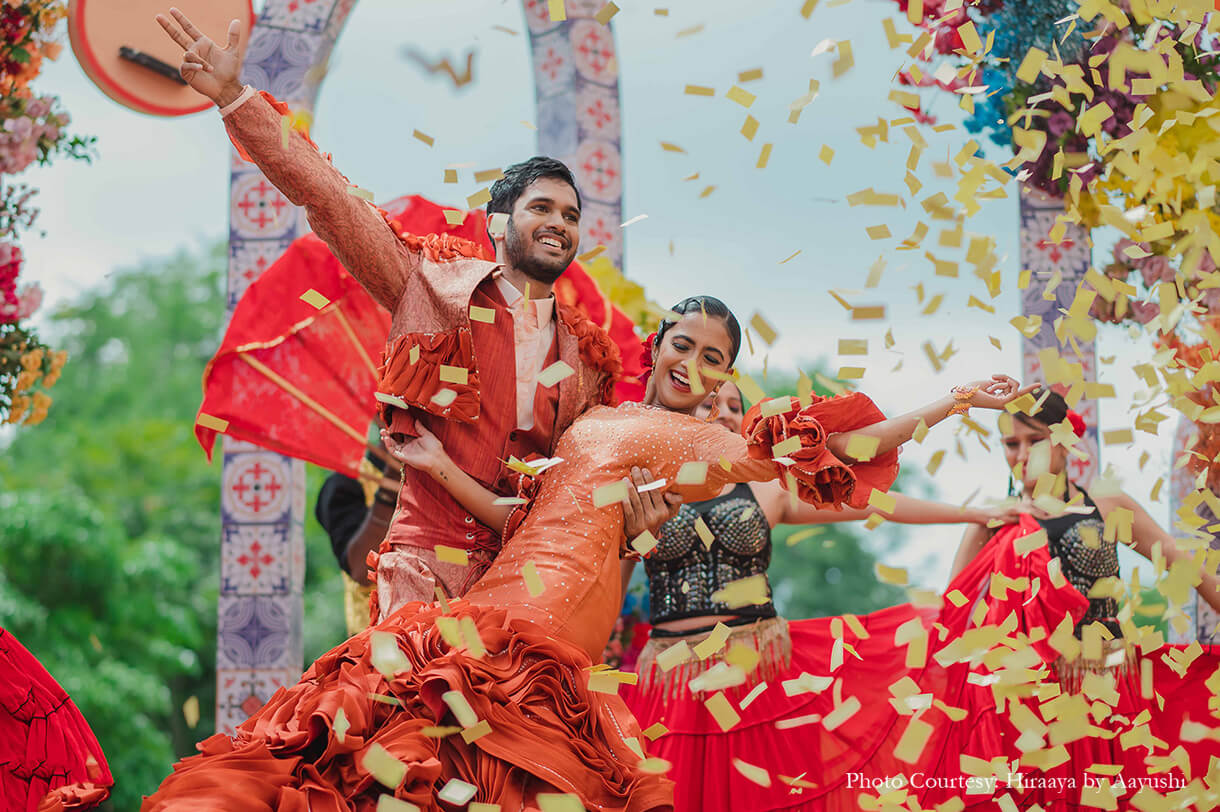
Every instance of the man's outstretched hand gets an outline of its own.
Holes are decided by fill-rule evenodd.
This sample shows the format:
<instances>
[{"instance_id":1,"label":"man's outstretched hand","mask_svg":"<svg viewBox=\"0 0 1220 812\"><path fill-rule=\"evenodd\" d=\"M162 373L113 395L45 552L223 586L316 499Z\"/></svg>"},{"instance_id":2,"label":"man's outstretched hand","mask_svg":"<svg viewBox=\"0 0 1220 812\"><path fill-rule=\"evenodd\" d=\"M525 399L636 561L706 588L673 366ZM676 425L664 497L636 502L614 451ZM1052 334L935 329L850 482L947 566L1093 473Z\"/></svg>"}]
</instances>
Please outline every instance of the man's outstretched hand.
<instances>
[{"instance_id":1,"label":"man's outstretched hand","mask_svg":"<svg viewBox=\"0 0 1220 812\"><path fill-rule=\"evenodd\" d=\"M220 47L201 31L179 9L171 8L169 12L170 16L157 15L156 20L166 32L185 51L179 73L189 86L221 107L228 105L237 99L244 88L239 80L243 55L238 49L241 21L234 19L229 26L226 46Z\"/></svg>"}]
</instances>

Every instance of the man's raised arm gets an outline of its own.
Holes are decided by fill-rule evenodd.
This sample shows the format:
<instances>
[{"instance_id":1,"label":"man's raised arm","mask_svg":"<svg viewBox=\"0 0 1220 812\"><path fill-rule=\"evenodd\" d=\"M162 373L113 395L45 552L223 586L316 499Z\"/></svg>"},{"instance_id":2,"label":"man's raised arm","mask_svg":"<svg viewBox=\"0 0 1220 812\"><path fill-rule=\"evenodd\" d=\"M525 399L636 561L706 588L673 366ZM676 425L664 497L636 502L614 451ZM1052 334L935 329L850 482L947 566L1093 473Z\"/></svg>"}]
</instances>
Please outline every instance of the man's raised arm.
<instances>
[{"instance_id":1,"label":"man's raised arm","mask_svg":"<svg viewBox=\"0 0 1220 812\"><path fill-rule=\"evenodd\" d=\"M230 25L225 48L220 47L200 31L178 9L170 9L170 18L159 14L156 21L184 51L180 74L192 88L218 105L231 138L291 202L305 207L310 225L343 264L381 305L394 312L407 278L419 263L419 256L409 251L373 204L354 194L354 188L319 152L307 138L283 125L283 116L264 97L239 82L242 56L238 46L241 24L235 19Z\"/></svg>"}]
</instances>

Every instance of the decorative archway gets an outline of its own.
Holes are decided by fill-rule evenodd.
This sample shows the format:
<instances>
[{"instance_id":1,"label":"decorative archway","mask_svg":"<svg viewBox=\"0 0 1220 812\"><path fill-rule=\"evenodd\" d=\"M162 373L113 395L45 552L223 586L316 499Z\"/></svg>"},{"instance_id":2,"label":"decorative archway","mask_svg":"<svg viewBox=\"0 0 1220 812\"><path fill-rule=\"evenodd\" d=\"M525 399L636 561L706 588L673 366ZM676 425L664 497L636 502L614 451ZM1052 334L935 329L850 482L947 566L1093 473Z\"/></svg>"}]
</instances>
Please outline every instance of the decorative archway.
<instances>
[{"instance_id":1,"label":"decorative archway","mask_svg":"<svg viewBox=\"0 0 1220 812\"><path fill-rule=\"evenodd\" d=\"M281 686L295 683L301 674L304 561L305 463L224 436L223 442L221 570L218 620L216 729L229 734ZM612 30L593 18L604 3L599 0L566 0L566 19L552 20L551 9L564 10L563 0L523 0L536 86L538 151L564 160L576 174L584 202L582 241L585 246L605 245L608 258L622 267L622 162L618 71ZM298 111L313 109L325 65L356 0L268 0L249 38L243 77L245 82L272 93ZM242 161L231 153L230 239L227 300L229 312L247 288L297 238L309 230L302 213L276 191L257 168Z\"/></svg>"}]
</instances>

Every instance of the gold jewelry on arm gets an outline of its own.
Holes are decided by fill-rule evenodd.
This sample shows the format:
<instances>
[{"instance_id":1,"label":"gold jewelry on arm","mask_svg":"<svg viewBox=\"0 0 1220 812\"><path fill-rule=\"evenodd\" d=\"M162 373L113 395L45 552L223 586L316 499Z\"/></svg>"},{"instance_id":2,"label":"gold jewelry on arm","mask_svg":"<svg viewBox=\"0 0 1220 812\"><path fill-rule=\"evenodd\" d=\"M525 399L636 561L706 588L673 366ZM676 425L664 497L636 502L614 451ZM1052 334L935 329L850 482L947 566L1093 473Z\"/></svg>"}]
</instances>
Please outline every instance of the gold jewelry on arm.
<instances>
[{"instance_id":1,"label":"gold jewelry on arm","mask_svg":"<svg viewBox=\"0 0 1220 812\"><path fill-rule=\"evenodd\" d=\"M952 388L951 393L954 397L955 403L948 412L946 416L959 415L967 415L971 406L971 399L978 391L978 387L969 387L960 385Z\"/></svg>"}]
</instances>

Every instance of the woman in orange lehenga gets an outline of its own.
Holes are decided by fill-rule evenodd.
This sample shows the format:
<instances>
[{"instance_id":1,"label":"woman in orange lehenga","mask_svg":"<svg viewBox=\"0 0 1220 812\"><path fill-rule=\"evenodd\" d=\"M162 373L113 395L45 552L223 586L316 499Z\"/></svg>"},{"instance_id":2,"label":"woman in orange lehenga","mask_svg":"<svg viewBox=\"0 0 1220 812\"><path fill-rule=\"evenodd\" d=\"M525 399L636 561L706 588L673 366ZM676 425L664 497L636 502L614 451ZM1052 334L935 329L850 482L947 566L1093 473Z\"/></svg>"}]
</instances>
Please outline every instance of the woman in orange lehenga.
<instances>
[{"instance_id":1,"label":"woman in orange lehenga","mask_svg":"<svg viewBox=\"0 0 1220 812\"><path fill-rule=\"evenodd\" d=\"M756 409L747 417L748 440L678 412L636 404L593 408L578 419L560 440L555 453L564 460L538 475L532 509L508 512L485 490L480 511L499 511L507 526L505 548L466 597L438 605L410 604L321 657L294 687L279 691L233 738L216 735L199 744L202 755L183 760L143 806L145 811L179 808L372 810L383 792L432 811L448 799L492 803L511 810L539 808L548 792L570 793L586 810L669 810L673 793L669 782L646 768L639 729L621 701L590 678L621 605L620 562L623 516L615 501L627 494L624 479L634 466L647 467L685 499L709 499L729 482L767 480L789 473L801 499L821 504L860 503L874 487L887 488L897 471L896 447L910 437L921 417L931 424L952 410L954 399L887 421L864 395L854 394L843 398L815 399L804 408L790 398L781 412L764 417ZM731 366L739 342L720 318L683 318L657 365L657 375L674 375L690 412L703 396L681 391L687 359L722 372ZM388 443L405 463L425 467L452 488L463 489L434 439L425 434L408 444ZM983 382L966 396L977 405L998 409L1016 394L1015 381L1006 379ZM859 464L846 455L848 434L877 439L873 460Z\"/></svg>"}]
</instances>

